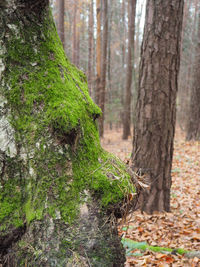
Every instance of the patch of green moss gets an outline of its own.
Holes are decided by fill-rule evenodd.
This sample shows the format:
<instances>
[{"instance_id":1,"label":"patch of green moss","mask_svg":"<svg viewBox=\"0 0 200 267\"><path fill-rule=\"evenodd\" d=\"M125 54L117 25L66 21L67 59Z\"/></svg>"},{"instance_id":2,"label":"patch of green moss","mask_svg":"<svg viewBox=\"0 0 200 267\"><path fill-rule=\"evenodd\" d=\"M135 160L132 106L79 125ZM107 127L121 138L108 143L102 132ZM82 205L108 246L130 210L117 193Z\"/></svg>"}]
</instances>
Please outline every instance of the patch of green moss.
<instances>
[{"instance_id":1,"label":"patch of green moss","mask_svg":"<svg viewBox=\"0 0 200 267\"><path fill-rule=\"evenodd\" d=\"M130 252L134 250L134 249L138 249L143 250L143 251L148 250L156 252L160 252L162 253L169 252L173 253L174 252L181 255L188 253L189 251L186 250L181 248L174 249L170 248L155 246L151 246L149 245L145 242L139 242L132 240L128 238L122 238L121 242L123 245L126 250L127 248L127 255L131 256L133 253Z\"/></svg>"},{"instance_id":2,"label":"patch of green moss","mask_svg":"<svg viewBox=\"0 0 200 267\"><path fill-rule=\"evenodd\" d=\"M135 189L132 183L129 175L126 171L126 169L122 162L111 154L102 150L101 152L96 155L93 153L90 154L91 158L90 159L86 157L82 150L80 157L75 158L74 165L74 172L79 180L86 184L89 189L99 198L102 206L106 207L110 204L120 203L120 201L124 199L124 197L130 193L134 193Z\"/></svg>"},{"instance_id":3,"label":"patch of green moss","mask_svg":"<svg viewBox=\"0 0 200 267\"><path fill-rule=\"evenodd\" d=\"M17 227L19 227L23 225L22 215L19 209L19 205L21 204L20 194L16 194L15 196L4 197L2 193L0 196L0 204L1 202L0 209L0 221L3 222L5 221L6 222L7 219L11 217L12 219L12 224L16 226ZM7 230L5 229L9 226L5 223L2 223L0 227L0 230ZM14 191L12 189L12 195ZM7 188L5 189L8 190ZM5 191L7 192L9 191Z\"/></svg>"},{"instance_id":4,"label":"patch of green moss","mask_svg":"<svg viewBox=\"0 0 200 267\"><path fill-rule=\"evenodd\" d=\"M43 210L42 208L34 209L34 207L32 207L32 203L30 199L25 203L24 208L26 216L26 220L28 224L33 220L35 219L40 220L42 218Z\"/></svg>"},{"instance_id":5,"label":"patch of green moss","mask_svg":"<svg viewBox=\"0 0 200 267\"><path fill-rule=\"evenodd\" d=\"M0 227L1 231L8 229L7 220L11 220L11 225L15 225L17 227L23 225L23 213L20 207L23 200L22 188L23 184L22 180L21 179L21 174L23 171L24 167L21 161L18 157L13 158L9 158L8 155L6 159L6 164L4 168L4 175L1 180L0 195L0 220L1 224Z\"/></svg>"},{"instance_id":6,"label":"patch of green moss","mask_svg":"<svg viewBox=\"0 0 200 267\"><path fill-rule=\"evenodd\" d=\"M23 192L19 193L23 196L23 201L18 200L13 208L5 197L2 206L6 210L0 218L0 222L10 213L9 209L22 210L25 214L28 223L35 219L40 220L45 214L49 214L53 217L60 216L65 222L72 223L77 213L77 208L81 201L81 193L86 189L99 198L100 203L104 207L121 201L125 195L135 190L123 164L113 156L102 150L100 145L97 127L94 119L101 114L100 110L93 102L89 95L85 75L67 60L50 14L39 27L34 21L25 28L20 25L17 17L13 19L13 23L20 29L17 37L12 33L7 43L7 54L5 60L7 68L4 74L5 85L3 95L7 98L11 112L10 122L15 130L16 138L26 156L27 165L33 172L28 171L22 178L24 182ZM11 219L10 224L15 224L15 221ZM4 195L9 195L7 190Z\"/></svg>"}]
</instances>

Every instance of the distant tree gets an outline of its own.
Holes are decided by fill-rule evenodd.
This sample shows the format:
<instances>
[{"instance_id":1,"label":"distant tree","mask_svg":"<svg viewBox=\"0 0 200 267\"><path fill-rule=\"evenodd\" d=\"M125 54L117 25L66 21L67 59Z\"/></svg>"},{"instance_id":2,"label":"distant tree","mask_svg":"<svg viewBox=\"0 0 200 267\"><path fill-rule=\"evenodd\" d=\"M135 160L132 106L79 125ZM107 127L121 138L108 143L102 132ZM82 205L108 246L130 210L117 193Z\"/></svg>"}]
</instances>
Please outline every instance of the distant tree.
<instances>
[{"instance_id":1,"label":"distant tree","mask_svg":"<svg viewBox=\"0 0 200 267\"><path fill-rule=\"evenodd\" d=\"M193 72L194 74L194 69L195 53L197 38L197 32L198 10L198 0L190 0L185 2L184 8L183 27L182 33L181 52L181 56L180 71L178 85L179 89L178 90L178 97L177 101L178 105L177 110L177 119L181 129L187 131L188 116L190 107L190 100L193 82L194 77Z\"/></svg>"},{"instance_id":2,"label":"distant tree","mask_svg":"<svg viewBox=\"0 0 200 267\"><path fill-rule=\"evenodd\" d=\"M99 132L101 137L103 137L104 132L104 128L105 108L105 96L106 84L106 80L107 60L107 56L108 36L108 0L104 0L102 1L103 7L102 22L103 26L102 35L102 44L101 63L101 67L100 86L100 91L99 93L100 97L99 102L98 104L102 111L102 115L99 119Z\"/></svg>"},{"instance_id":3,"label":"distant tree","mask_svg":"<svg viewBox=\"0 0 200 267\"><path fill-rule=\"evenodd\" d=\"M131 90L133 71L133 67L134 45L135 25L136 4L138 2L135 0L129 0L128 5L128 51L127 60L126 79L126 83L125 98L124 102L123 121L123 134L122 138L124 139L128 139L128 137L131 133L131 98L132 98L131 94Z\"/></svg>"},{"instance_id":4,"label":"distant tree","mask_svg":"<svg viewBox=\"0 0 200 267\"><path fill-rule=\"evenodd\" d=\"M58 0L58 33L63 45L64 48L65 46L65 32L64 28L65 12L65 0Z\"/></svg>"},{"instance_id":5,"label":"distant tree","mask_svg":"<svg viewBox=\"0 0 200 267\"><path fill-rule=\"evenodd\" d=\"M108 105L108 108L110 108L112 101L112 83L111 66L111 51L112 27L113 9L113 0L110 0L109 2L109 6L108 23L108 49L107 68L107 77L108 83L106 97L105 106ZM112 123L113 123L109 118L109 116L112 111L110 109L108 117L108 122L110 126L110 129L112 129ZM106 111L105 112L106 114Z\"/></svg>"},{"instance_id":6,"label":"distant tree","mask_svg":"<svg viewBox=\"0 0 200 267\"><path fill-rule=\"evenodd\" d=\"M72 63L76 65L77 65L77 4L74 0L73 7L73 34L72 38L73 36L72 49Z\"/></svg>"},{"instance_id":7,"label":"distant tree","mask_svg":"<svg viewBox=\"0 0 200 267\"><path fill-rule=\"evenodd\" d=\"M99 106L100 102L100 98L101 82L101 0L96 0L96 16L97 28L96 45L96 87L95 92L96 90L95 99L96 97L96 102Z\"/></svg>"},{"instance_id":8,"label":"distant tree","mask_svg":"<svg viewBox=\"0 0 200 267\"><path fill-rule=\"evenodd\" d=\"M77 34L76 39L76 61L75 59L76 63L76 66L79 67L80 63L80 32L81 26L80 11L81 6L80 4L80 0L76 0L75 3L76 6L77 4L77 10L76 17L77 15L76 24L76 29L77 27L76 36Z\"/></svg>"},{"instance_id":9,"label":"distant tree","mask_svg":"<svg viewBox=\"0 0 200 267\"><path fill-rule=\"evenodd\" d=\"M179 67L181 31L182 27L183 10L184 0L171 0L159 1L147 0L145 24L143 40L141 51L141 58L139 74L139 86L136 110L136 119L134 127L133 152L132 155L133 163L133 167L140 175L144 175L150 180L150 189L142 192L139 198L139 202L141 210L150 213L154 211L170 211L171 165L172 167L173 145L175 127L176 107L177 82Z\"/></svg>"},{"instance_id":10,"label":"distant tree","mask_svg":"<svg viewBox=\"0 0 200 267\"><path fill-rule=\"evenodd\" d=\"M94 21L93 4L93 0L91 0L91 2L89 4L89 16L88 33L88 73L88 86L90 91L90 95L91 95L92 85L93 70L92 65L93 54L94 38Z\"/></svg>"},{"instance_id":11,"label":"distant tree","mask_svg":"<svg viewBox=\"0 0 200 267\"><path fill-rule=\"evenodd\" d=\"M109 1L109 5L108 22L108 50L107 48L108 52L107 67L108 86L108 90L110 91L112 90L112 86L111 63L111 50L112 28L113 9L113 0L111 0Z\"/></svg>"},{"instance_id":12,"label":"distant tree","mask_svg":"<svg viewBox=\"0 0 200 267\"><path fill-rule=\"evenodd\" d=\"M125 45L126 37L126 31L125 22L126 24L125 19L126 14L125 5L125 1L127 0L122 0L121 7L122 24L123 28L123 35L121 47L122 51L122 69L124 69L125 63L125 57L126 43ZM128 16L128 20L130 21L130 16ZM130 3L130 2L131 1L127 2ZM132 7L132 2L131 5Z\"/></svg>"},{"instance_id":13,"label":"distant tree","mask_svg":"<svg viewBox=\"0 0 200 267\"><path fill-rule=\"evenodd\" d=\"M195 61L194 66L194 76L191 94L190 104L190 108L189 112L187 130L187 134L186 139L189 140L200 140L200 13L199 11L198 20L198 39L196 45Z\"/></svg>"}]
</instances>

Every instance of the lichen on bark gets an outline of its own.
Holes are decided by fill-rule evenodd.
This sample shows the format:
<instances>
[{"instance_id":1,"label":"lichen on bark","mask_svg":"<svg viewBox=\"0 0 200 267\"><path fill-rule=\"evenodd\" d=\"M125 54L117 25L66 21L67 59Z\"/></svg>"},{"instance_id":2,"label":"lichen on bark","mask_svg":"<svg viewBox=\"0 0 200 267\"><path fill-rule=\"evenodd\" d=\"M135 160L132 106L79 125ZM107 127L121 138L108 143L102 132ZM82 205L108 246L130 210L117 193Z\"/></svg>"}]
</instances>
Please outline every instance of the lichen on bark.
<instances>
[{"instance_id":1,"label":"lichen on bark","mask_svg":"<svg viewBox=\"0 0 200 267\"><path fill-rule=\"evenodd\" d=\"M100 145L96 122L96 118L101 114L100 109L94 104L89 95L85 75L69 62L66 58L60 41L57 34L48 5L43 3L45 7L34 4L32 9L31 1L13 1L13 5L0 6L0 26L3 30L0 34L1 51L0 55L1 87L0 92L1 106L1 114L0 129L4 136L0 140L0 234L0 257L4 263L8 260L14 265L21 266L25 264L32 266L65 266L75 261L80 261L78 266L118 266L122 266L124 261L124 253L119 241L116 230L115 211L119 214L121 204L128 194L136 191L129 175L126 171L126 167L116 158L103 150ZM6 137L9 141L6 146L2 145Z\"/></svg>"}]
</instances>

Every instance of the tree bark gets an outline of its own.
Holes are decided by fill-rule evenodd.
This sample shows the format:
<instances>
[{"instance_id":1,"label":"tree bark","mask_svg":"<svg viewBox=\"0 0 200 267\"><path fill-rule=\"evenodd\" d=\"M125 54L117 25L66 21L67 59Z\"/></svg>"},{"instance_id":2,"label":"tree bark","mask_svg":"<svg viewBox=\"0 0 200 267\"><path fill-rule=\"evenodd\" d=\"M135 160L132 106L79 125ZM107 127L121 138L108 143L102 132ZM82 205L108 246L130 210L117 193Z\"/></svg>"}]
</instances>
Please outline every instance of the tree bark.
<instances>
[{"instance_id":1,"label":"tree bark","mask_svg":"<svg viewBox=\"0 0 200 267\"><path fill-rule=\"evenodd\" d=\"M64 51L54 25L48 1L5 0L0 3L0 70L1 85L0 90L0 231L0 265L7 266L110 266L123 266L125 259L124 253L117 235L116 216L122 214L121 202L134 188L124 165L113 156L102 150L99 140L97 126L95 120L100 114L100 109L94 104L89 95L85 75L66 59Z\"/></svg>"},{"instance_id":2,"label":"tree bark","mask_svg":"<svg viewBox=\"0 0 200 267\"><path fill-rule=\"evenodd\" d=\"M132 77L133 65L134 45L135 25L136 1L137 2L136 0L129 0L128 16L129 20L128 33L128 46L127 65L126 84L125 99L124 103L123 124L123 135L122 137L124 140L129 138L127 137L130 136L131 132L131 93Z\"/></svg>"},{"instance_id":3,"label":"tree bark","mask_svg":"<svg viewBox=\"0 0 200 267\"><path fill-rule=\"evenodd\" d=\"M121 6L122 14L122 22L123 26L122 41L122 70L124 70L125 62L125 56L126 52L125 54L126 50L125 52L126 48L126 34L125 19L125 13L126 15L125 6L125 0L122 0Z\"/></svg>"},{"instance_id":4,"label":"tree bark","mask_svg":"<svg viewBox=\"0 0 200 267\"><path fill-rule=\"evenodd\" d=\"M106 85L106 78L107 60L107 53L108 35L108 5L107 1L109 0L103 0L103 22L102 41L102 56L101 63L102 65L101 70L100 89L100 100L99 107L100 107L102 111L102 115L99 119L99 132L101 137L103 137L104 131L104 127L105 109L105 103Z\"/></svg>"},{"instance_id":5,"label":"tree bark","mask_svg":"<svg viewBox=\"0 0 200 267\"><path fill-rule=\"evenodd\" d=\"M199 11L198 26L198 39L196 47L195 59L194 68L194 77L192 89L191 93L190 106L188 121L187 130L187 134L186 139L189 140L200 140L200 13Z\"/></svg>"},{"instance_id":6,"label":"tree bark","mask_svg":"<svg viewBox=\"0 0 200 267\"><path fill-rule=\"evenodd\" d=\"M100 105L100 99L101 81L101 2L100 0L96 0L96 14L97 28L96 45L96 91L96 97L95 97L97 105Z\"/></svg>"},{"instance_id":7,"label":"tree bark","mask_svg":"<svg viewBox=\"0 0 200 267\"><path fill-rule=\"evenodd\" d=\"M186 35L188 31L188 21L190 21L190 14L189 10L191 9L192 0L190 0L185 2L184 6L183 19L182 31L180 55L181 60L180 61L180 72L178 84L178 89L177 102L178 102L177 109L177 121L179 124L182 130L185 129L185 126L187 122L187 115L189 111L189 99L188 95L190 95L191 83L190 77L191 79L190 71L191 73L192 64L191 66L192 61L190 58L188 62L185 51L188 48L185 48L185 44L187 44L189 39L187 35Z\"/></svg>"},{"instance_id":8,"label":"tree bark","mask_svg":"<svg viewBox=\"0 0 200 267\"><path fill-rule=\"evenodd\" d=\"M77 24L76 29L77 27L76 35L77 33L76 40L76 66L79 67L80 63L80 26L81 22L80 17L80 4L79 0L76 0L76 3L75 3L77 6Z\"/></svg>"},{"instance_id":9,"label":"tree bark","mask_svg":"<svg viewBox=\"0 0 200 267\"><path fill-rule=\"evenodd\" d=\"M110 6L109 10L110 10L108 18L109 19L108 28L108 54L107 69L108 85L108 94L111 95L110 94L112 91L112 83L111 66L111 48L112 26L113 10L113 4L112 0L110 0L109 3L109 8ZM109 97L108 95L108 101L110 104L110 99L111 101L110 96Z\"/></svg>"},{"instance_id":10,"label":"tree bark","mask_svg":"<svg viewBox=\"0 0 200 267\"><path fill-rule=\"evenodd\" d=\"M58 33L63 45L64 48L65 46L65 39L64 24L65 7L65 1L63 0L59 0L58 3Z\"/></svg>"},{"instance_id":11,"label":"tree bark","mask_svg":"<svg viewBox=\"0 0 200 267\"><path fill-rule=\"evenodd\" d=\"M173 151L173 143L175 127L176 107L177 82L180 58L180 44L184 0L173 0L159 1L147 0L146 15L143 41L141 51L141 57L139 79L139 88L136 111L136 121L134 129L133 152L132 156L133 160L133 168L150 181L150 189L141 193L139 201L141 210L150 213L154 211L170 211L170 198L171 176L171 171Z\"/></svg>"},{"instance_id":12,"label":"tree bark","mask_svg":"<svg viewBox=\"0 0 200 267\"><path fill-rule=\"evenodd\" d=\"M177 119L181 128L187 132L187 126L189 115L191 94L194 76L193 78L195 55L195 46L197 34L198 6L198 0L193 1L191 0L185 3L184 8L183 25L182 34L181 51L181 55L180 72L178 86L179 84L178 97L178 102ZM193 3L194 5L194 13L191 14L191 9L193 9Z\"/></svg>"},{"instance_id":13,"label":"tree bark","mask_svg":"<svg viewBox=\"0 0 200 267\"><path fill-rule=\"evenodd\" d=\"M93 74L92 69L92 65L93 51L94 39L93 34L94 36L94 21L93 4L93 0L91 0L91 3L89 3L89 18L88 35L88 86L90 91L90 95L91 95L92 87L92 78Z\"/></svg>"},{"instance_id":14,"label":"tree bark","mask_svg":"<svg viewBox=\"0 0 200 267\"><path fill-rule=\"evenodd\" d=\"M72 54L72 62L75 66L77 64L76 59L77 61L77 4L75 1L73 4L73 39Z\"/></svg>"}]
</instances>

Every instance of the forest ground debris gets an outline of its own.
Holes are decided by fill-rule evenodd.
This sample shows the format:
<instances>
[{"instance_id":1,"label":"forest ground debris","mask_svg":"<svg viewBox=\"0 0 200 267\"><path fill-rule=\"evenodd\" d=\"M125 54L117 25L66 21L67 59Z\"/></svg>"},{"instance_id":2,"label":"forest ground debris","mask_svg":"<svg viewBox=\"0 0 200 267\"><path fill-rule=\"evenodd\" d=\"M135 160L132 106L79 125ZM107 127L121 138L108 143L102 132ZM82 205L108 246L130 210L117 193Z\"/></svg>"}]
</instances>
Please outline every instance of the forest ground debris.
<instances>
[{"instance_id":1,"label":"forest ground debris","mask_svg":"<svg viewBox=\"0 0 200 267\"><path fill-rule=\"evenodd\" d=\"M121 220L118 227L119 235L137 242L146 242L150 246L156 246L170 248L174 250L180 248L189 251L200 251L200 163L200 142L185 141L185 135L177 126L174 147L174 151L172 173L171 204L171 213L155 213L150 215L137 211L126 217L126 221ZM191 267L200 266L200 261L199 257L188 258L176 253L162 253L148 250L143 252L137 249L130 251L134 255L127 256L126 267L135 266L165 266L182 267L180 266ZM126 162L129 160L132 150L132 136L127 140L121 140L121 129L111 131L106 129L104 137L101 141L103 147L117 156Z\"/></svg>"}]
</instances>

